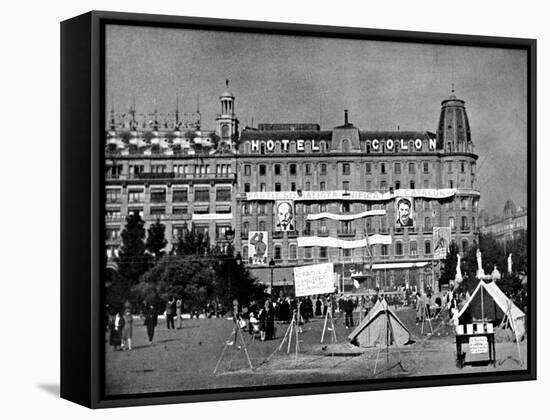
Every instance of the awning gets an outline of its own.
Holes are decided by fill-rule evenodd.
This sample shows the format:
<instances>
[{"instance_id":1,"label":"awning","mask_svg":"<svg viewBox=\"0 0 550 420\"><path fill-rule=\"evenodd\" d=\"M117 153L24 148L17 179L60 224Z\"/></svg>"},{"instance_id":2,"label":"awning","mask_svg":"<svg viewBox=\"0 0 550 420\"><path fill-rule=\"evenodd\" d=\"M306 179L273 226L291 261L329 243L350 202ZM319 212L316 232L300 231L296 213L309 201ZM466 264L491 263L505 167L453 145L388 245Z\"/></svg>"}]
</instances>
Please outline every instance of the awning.
<instances>
[{"instance_id":1,"label":"awning","mask_svg":"<svg viewBox=\"0 0 550 420\"><path fill-rule=\"evenodd\" d=\"M213 220L218 221L222 221L232 220L232 213L206 213L202 214L193 214L191 220L194 221L208 221Z\"/></svg>"}]
</instances>

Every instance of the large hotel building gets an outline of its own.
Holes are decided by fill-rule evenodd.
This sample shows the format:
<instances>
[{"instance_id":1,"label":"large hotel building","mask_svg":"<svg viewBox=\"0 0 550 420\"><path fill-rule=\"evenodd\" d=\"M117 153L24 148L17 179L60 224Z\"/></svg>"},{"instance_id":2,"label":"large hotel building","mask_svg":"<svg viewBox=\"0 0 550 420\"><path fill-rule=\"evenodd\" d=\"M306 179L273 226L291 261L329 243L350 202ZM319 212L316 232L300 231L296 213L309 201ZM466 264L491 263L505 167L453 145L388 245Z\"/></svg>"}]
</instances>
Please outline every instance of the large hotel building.
<instances>
[{"instance_id":1,"label":"large hotel building","mask_svg":"<svg viewBox=\"0 0 550 420\"><path fill-rule=\"evenodd\" d=\"M170 248L188 228L207 233L211 244L227 245L226 229L234 229L233 245L259 281L276 286L292 286L294 266L334 262L335 281L339 289L351 290L362 280L367 287L433 286L439 267L433 237L434 228L445 227L462 252L477 240L479 191L477 186L475 153L464 101L453 95L442 101L437 131L365 131L355 126L345 110L342 125L327 130L314 123L272 123L239 129L234 95L228 91L221 93L215 131L202 130L200 112L162 116L155 111L151 125L140 121L134 109L122 117L111 111L106 137L106 245L109 258L116 255L126 215L138 211L149 225L159 219L165 226Z\"/></svg>"}]
</instances>

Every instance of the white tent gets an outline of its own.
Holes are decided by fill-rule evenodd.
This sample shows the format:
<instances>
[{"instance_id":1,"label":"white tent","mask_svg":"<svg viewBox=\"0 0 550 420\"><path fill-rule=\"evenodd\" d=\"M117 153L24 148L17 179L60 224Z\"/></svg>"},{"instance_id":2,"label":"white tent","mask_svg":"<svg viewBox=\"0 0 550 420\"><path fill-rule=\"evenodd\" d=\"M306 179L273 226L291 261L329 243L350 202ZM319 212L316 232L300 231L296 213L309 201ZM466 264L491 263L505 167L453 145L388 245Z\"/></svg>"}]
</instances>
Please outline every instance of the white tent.
<instances>
[{"instance_id":1,"label":"white tent","mask_svg":"<svg viewBox=\"0 0 550 420\"><path fill-rule=\"evenodd\" d=\"M506 315L510 315L512 328L516 328L514 332L519 339L525 334L525 315L502 291L494 282L486 282L481 280L459 313L458 318L460 324L465 324L483 320L492 322L498 325L502 321Z\"/></svg>"}]
</instances>

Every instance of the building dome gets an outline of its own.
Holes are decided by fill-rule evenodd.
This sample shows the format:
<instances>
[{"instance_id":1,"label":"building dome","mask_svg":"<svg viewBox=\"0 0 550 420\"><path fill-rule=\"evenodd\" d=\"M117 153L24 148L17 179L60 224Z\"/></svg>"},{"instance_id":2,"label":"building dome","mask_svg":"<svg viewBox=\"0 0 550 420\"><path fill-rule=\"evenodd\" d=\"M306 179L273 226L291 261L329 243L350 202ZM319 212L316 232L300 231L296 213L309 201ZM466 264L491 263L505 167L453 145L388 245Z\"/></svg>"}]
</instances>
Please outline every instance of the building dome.
<instances>
[{"instance_id":1,"label":"building dome","mask_svg":"<svg viewBox=\"0 0 550 420\"><path fill-rule=\"evenodd\" d=\"M234 99L235 97L232 92L228 91L224 91L220 96L220 100L222 98L229 98Z\"/></svg>"},{"instance_id":2,"label":"building dome","mask_svg":"<svg viewBox=\"0 0 550 420\"><path fill-rule=\"evenodd\" d=\"M448 152L473 152L473 145L472 145L470 128L465 106L465 101L456 97L453 90L449 98L441 101L441 110L437 132L437 139L438 147Z\"/></svg>"},{"instance_id":3,"label":"building dome","mask_svg":"<svg viewBox=\"0 0 550 420\"><path fill-rule=\"evenodd\" d=\"M504 206L503 213L504 217L510 217L514 214L516 210L516 206L514 202L511 200L507 200Z\"/></svg>"}]
</instances>

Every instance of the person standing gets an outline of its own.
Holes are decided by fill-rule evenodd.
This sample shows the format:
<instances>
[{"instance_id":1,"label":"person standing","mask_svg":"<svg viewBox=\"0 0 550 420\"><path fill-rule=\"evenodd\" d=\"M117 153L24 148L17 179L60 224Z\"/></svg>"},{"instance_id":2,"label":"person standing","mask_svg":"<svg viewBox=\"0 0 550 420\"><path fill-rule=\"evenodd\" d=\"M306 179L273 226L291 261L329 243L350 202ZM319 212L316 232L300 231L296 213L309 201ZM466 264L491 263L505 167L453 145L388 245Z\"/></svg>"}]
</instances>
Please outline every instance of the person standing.
<instances>
[{"instance_id":1,"label":"person standing","mask_svg":"<svg viewBox=\"0 0 550 420\"><path fill-rule=\"evenodd\" d=\"M177 297L179 298L176 301L176 314L178 322L178 329L182 329L182 311L183 303L181 297Z\"/></svg>"},{"instance_id":2,"label":"person standing","mask_svg":"<svg viewBox=\"0 0 550 420\"><path fill-rule=\"evenodd\" d=\"M345 325L346 329L354 326L353 319L353 312L354 308L353 301L349 296L344 302L345 321Z\"/></svg>"},{"instance_id":3,"label":"person standing","mask_svg":"<svg viewBox=\"0 0 550 420\"><path fill-rule=\"evenodd\" d=\"M173 297L170 297L167 303L166 308L166 315L167 329L175 329L174 322L174 309L175 302Z\"/></svg>"},{"instance_id":4,"label":"person standing","mask_svg":"<svg viewBox=\"0 0 550 420\"><path fill-rule=\"evenodd\" d=\"M153 304L150 304L149 307L146 312L144 324L146 326L148 339L149 339L149 344L153 343L154 332L155 328L157 325L157 313L155 308Z\"/></svg>"},{"instance_id":5,"label":"person standing","mask_svg":"<svg viewBox=\"0 0 550 420\"><path fill-rule=\"evenodd\" d=\"M132 347L133 323L133 317L129 308L127 308L124 313L123 318L124 322L122 330L122 349L128 348L126 349L131 351Z\"/></svg>"},{"instance_id":6,"label":"person standing","mask_svg":"<svg viewBox=\"0 0 550 420\"><path fill-rule=\"evenodd\" d=\"M122 338L122 330L124 326L124 319L120 311L119 310L116 314L114 321L114 331L113 344L115 351L120 350L121 350Z\"/></svg>"}]
</instances>

